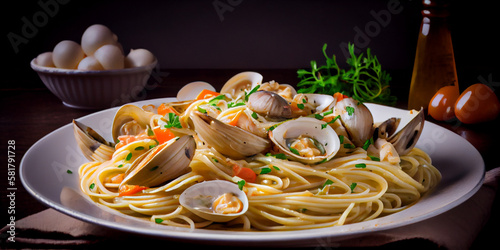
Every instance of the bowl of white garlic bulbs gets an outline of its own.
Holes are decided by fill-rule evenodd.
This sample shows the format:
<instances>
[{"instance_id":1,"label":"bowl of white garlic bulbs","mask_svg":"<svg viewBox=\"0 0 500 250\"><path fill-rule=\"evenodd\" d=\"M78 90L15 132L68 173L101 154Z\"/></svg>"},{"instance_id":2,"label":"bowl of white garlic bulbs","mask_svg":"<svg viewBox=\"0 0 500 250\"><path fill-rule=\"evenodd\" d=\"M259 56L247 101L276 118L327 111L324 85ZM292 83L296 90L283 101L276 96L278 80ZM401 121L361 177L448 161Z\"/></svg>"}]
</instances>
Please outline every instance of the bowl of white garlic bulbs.
<instances>
[{"instance_id":1,"label":"bowl of white garlic bulbs","mask_svg":"<svg viewBox=\"0 0 500 250\"><path fill-rule=\"evenodd\" d=\"M149 50L141 48L132 50L127 54L123 53L123 49L116 36L108 27L100 24L94 24L86 29L82 36L81 44L67 39L58 43L52 51L43 53L39 55L31 61L31 67L38 75L47 88L62 101L64 105L74 108L87 109L103 109L123 104L129 101L143 90L157 64L157 59Z\"/></svg>"}]
</instances>

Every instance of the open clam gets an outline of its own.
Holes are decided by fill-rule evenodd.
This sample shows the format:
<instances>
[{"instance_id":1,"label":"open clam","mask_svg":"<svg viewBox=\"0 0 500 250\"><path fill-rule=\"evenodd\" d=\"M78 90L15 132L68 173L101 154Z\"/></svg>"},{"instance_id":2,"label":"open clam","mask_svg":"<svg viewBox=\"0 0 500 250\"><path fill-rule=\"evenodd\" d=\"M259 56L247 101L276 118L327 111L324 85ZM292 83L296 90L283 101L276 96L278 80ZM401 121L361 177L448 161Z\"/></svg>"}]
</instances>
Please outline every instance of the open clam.
<instances>
[{"instance_id":1,"label":"open clam","mask_svg":"<svg viewBox=\"0 0 500 250\"><path fill-rule=\"evenodd\" d=\"M114 144L110 142L107 142L104 138L91 128L73 119L73 128L74 134L77 144L85 157L89 160L94 161L98 161L102 162L111 159L114 152L115 151Z\"/></svg>"},{"instance_id":2,"label":"open clam","mask_svg":"<svg viewBox=\"0 0 500 250\"><path fill-rule=\"evenodd\" d=\"M425 118L424 113L422 107L419 111L413 110L408 112L408 116L404 117L404 121L400 118L391 118L383 122L375 127L373 135L374 141L378 138L385 139L393 145L399 155L405 155L409 153L413 148L416 144L422 132L424 126ZM405 124L404 126L400 126L401 124Z\"/></svg>"},{"instance_id":3,"label":"open clam","mask_svg":"<svg viewBox=\"0 0 500 250\"><path fill-rule=\"evenodd\" d=\"M146 153L137 158L126 172L124 180L122 181L120 185L137 185L149 187L157 186L181 175L189 171L189 165L194 155L196 147L196 144L193 136L184 136L179 138L175 138L151 149Z\"/></svg>"},{"instance_id":4,"label":"open clam","mask_svg":"<svg viewBox=\"0 0 500 250\"><path fill-rule=\"evenodd\" d=\"M196 99L196 98L201 91L206 90L215 91L215 88L210 84L206 82L200 81L194 81L196 82L191 82L182 87L178 92L176 97L178 101L187 101Z\"/></svg>"},{"instance_id":5,"label":"open clam","mask_svg":"<svg viewBox=\"0 0 500 250\"><path fill-rule=\"evenodd\" d=\"M252 89L256 86L262 83L263 76L256 72L242 72L235 75L226 82L223 86L220 92L222 94L229 94L232 98L236 98L243 95L245 90L248 91Z\"/></svg>"},{"instance_id":6,"label":"open clam","mask_svg":"<svg viewBox=\"0 0 500 250\"><path fill-rule=\"evenodd\" d=\"M235 159L240 159L257 154L267 149L269 145L269 141L240 128L226 124L214 118L199 112L192 112L191 118L198 134L201 138L204 141L209 145L222 154Z\"/></svg>"},{"instance_id":7,"label":"open clam","mask_svg":"<svg viewBox=\"0 0 500 250\"><path fill-rule=\"evenodd\" d=\"M120 135L137 135L145 130L149 124L152 117L154 113L146 111L135 105L127 104L119 108L115 115L112 126L112 137L115 143Z\"/></svg>"},{"instance_id":8,"label":"open clam","mask_svg":"<svg viewBox=\"0 0 500 250\"><path fill-rule=\"evenodd\" d=\"M204 219L216 222L226 222L234 219L244 214L248 208L248 199L245 193L234 183L222 180L214 180L210 181L205 181L194 185L188 188L180 195L179 200L181 205L193 213Z\"/></svg>"},{"instance_id":9,"label":"open clam","mask_svg":"<svg viewBox=\"0 0 500 250\"><path fill-rule=\"evenodd\" d=\"M281 152L285 153L289 157L295 160L308 164L316 163L328 160L335 156L340 148L340 141L335 131L323 121L314 118L306 117L301 117L294 120L290 120L283 123L278 126L273 130L269 132L269 136Z\"/></svg>"}]
</instances>

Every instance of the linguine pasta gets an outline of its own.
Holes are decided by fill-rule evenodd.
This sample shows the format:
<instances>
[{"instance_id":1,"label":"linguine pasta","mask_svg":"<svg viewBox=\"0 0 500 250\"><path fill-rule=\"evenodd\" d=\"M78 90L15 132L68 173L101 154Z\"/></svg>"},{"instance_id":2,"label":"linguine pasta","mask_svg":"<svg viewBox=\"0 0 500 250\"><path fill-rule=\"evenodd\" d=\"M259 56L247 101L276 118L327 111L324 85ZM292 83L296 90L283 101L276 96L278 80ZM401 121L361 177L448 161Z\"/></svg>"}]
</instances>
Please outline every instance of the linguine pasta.
<instances>
[{"instance_id":1,"label":"linguine pasta","mask_svg":"<svg viewBox=\"0 0 500 250\"><path fill-rule=\"evenodd\" d=\"M190 115L201 111L228 124L235 117L244 114L247 124L246 130L253 130L254 134L265 134L273 127L279 126L282 121L278 122L256 114L244 103L244 95L233 97L226 95L214 101L214 97L191 102L183 111L177 115L179 126L173 128L168 115L155 114L151 117L150 122L144 129L146 134L154 128L169 126L171 131L177 136L186 134L194 136L197 148L189 165L189 171L161 185L153 187L139 187L137 192L124 195L119 192L120 181L136 159L158 145L158 141L152 133L148 136L136 136L135 140L126 144L122 142L109 160L88 162L82 165L79 170L81 190L93 200L130 216L142 217L156 223L181 227L240 230L261 230L265 231L310 229L343 225L370 220L400 211L418 202L421 197L437 185L441 178L439 171L432 165L430 157L420 149L414 148L406 155L394 155L392 151L383 149L392 145L378 141L362 147L357 147L352 144L340 121L334 119L336 112L323 112L320 118L337 132L342 142L341 147L332 159L312 164L307 164L292 160L272 147L265 151L242 159L233 159L216 150L199 137L195 128L190 121ZM187 188L197 183L216 179L225 180L239 184L248 197L249 207L247 212L235 219L225 223L217 223L201 219L179 204L179 196ZM256 179L251 182L234 175L234 166L252 169ZM158 106L149 105L142 108L157 113Z\"/></svg>"}]
</instances>

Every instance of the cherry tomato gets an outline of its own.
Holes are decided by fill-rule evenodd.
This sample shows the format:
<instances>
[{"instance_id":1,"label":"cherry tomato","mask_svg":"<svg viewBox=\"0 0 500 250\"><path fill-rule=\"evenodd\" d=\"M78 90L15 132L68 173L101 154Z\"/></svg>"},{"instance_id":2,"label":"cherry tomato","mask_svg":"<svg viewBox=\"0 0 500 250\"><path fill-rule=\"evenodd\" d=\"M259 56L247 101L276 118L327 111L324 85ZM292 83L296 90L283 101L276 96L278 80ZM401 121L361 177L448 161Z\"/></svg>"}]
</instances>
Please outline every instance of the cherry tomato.
<instances>
[{"instance_id":1,"label":"cherry tomato","mask_svg":"<svg viewBox=\"0 0 500 250\"><path fill-rule=\"evenodd\" d=\"M428 113L435 119L440 121L444 121L449 120L455 117L454 107L455 103L458 98L460 94L457 86L446 86L439 89L433 97L429 103L428 109Z\"/></svg>"},{"instance_id":2,"label":"cherry tomato","mask_svg":"<svg viewBox=\"0 0 500 250\"><path fill-rule=\"evenodd\" d=\"M468 124L476 123L493 120L497 117L500 112L500 103L497 97L490 87L484 84L478 83L469 87L460 95L455 104L455 113L457 118L462 122Z\"/></svg>"}]
</instances>

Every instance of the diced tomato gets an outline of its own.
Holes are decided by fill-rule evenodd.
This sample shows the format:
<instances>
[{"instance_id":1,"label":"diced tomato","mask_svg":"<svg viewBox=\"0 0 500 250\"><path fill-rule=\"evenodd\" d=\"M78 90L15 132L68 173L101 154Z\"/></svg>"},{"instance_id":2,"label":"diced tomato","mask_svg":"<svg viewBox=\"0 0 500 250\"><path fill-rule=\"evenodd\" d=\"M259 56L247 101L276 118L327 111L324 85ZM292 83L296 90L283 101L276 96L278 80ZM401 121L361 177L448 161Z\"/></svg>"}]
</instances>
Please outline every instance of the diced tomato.
<instances>
[{"instance_id":1,"label":"diced tomato","mask_svg":"<svg viewBox=\"0 0 500 250\"><path fill-rule=\"evenodd\" d=\"M335 93L333 96L335 99L336 97L337 102L343 100L344 98L348 98L348 96L343 94L339 92Z\"/></svg>"},{"instance_id":2,"label":"diced tomato","mask_svg":"<svg viewBox=\"0 0 500 250\"><path fill-rule=\"evenodd\" d=\"M168 129L166 128L156 127L158 128L154 128L153 131L157 140L159 144L163 144L164 142L168 141L173 138L176 137L175 134Z\"/></svg>"},{"instance_id":3,"label":"diced tomato","mask_svg":"<svg viewBox=\"0 0 500 250\"><path fill-rule=\"evenodd\" d=\"M256 176L255 172L251 169L246 167L242 167L236 164L234 165L233 166L233 176L237 176L248 182L252 183L255 182L257 176Z\"/></svg>"},{"instance_id":4,"label":"diced tomato","mask_svg":"<svg viewBox=\"0 0 500 250\"><path fill-rule=\"evenodd\" d=\"M220 93L205 89L201 91L198 95L196 99L197 100L207 99L210 98L215 97L219 95L220 95Z\"/></svg>"},{"instance_id":5,"label":"diced tomato","mask_svg":"<svg viewBox=\"0 0 500 250\"><path fill-rule=\"evenodd\" d=\"M170 106L167 106L167 105L163 103L164 104L162 104L158 107L158 111L157 111L160 115L164 116L169 113L173 113L177 115L179 115L177 111Z\"/></svg>"},{"instance_id":6,"label":"diced tomato","mask_svg":"<svg viewBox=\"0 0 500 250\"><path fill-rule=\"evenodd\" d=\"M128 185L124 184L126 185L121 185L119 189L119 196L126 196L133 195L143 190L147 189L147 187L136 185Z\"/></svg>"}]
</instances>

